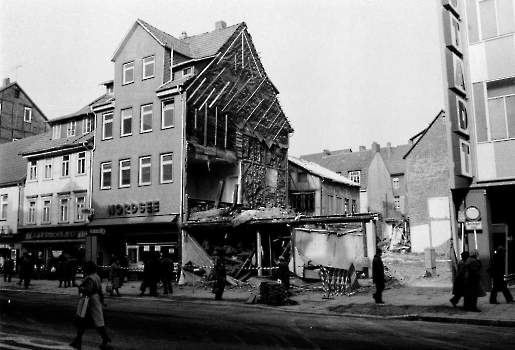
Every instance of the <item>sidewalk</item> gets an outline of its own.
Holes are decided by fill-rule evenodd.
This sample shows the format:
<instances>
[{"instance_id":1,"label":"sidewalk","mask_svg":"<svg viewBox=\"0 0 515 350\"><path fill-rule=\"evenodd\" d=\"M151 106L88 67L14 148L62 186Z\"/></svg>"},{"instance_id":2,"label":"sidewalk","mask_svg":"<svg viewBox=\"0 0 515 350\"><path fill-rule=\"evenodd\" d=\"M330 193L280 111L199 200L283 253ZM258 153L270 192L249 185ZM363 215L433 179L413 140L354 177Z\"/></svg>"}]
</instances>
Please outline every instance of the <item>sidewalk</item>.
<instances>
[{"instance_id":1,"label":"sidewalk","mask_svg":"<svg viewBox=\"0 0 515 350\"><path fill-rule=\"evenodd\" d=\"M362 287L359 291L352 295L333 296L328 299L323 298L324 294L319 285L308 285L292 288L292 295L289 299L299 304L293 305L271 306L263 304L246 304L247 298L258 293L259 280L255 279L249 284L242 287L226 287L223 301L215 301L210 289L197 286L174 286L173 294L163 295L161 288L157 296L149 296L147 292L144 296L140 296L139 281L127 281L120 290L122 297L112 297L106 292L106 300L122 298L136 301L151 300L161 302L189 302L210 305L228 304L235 306L280 310L287 312L341 316L413 320L515 327L515 304L506 304L502 292L498 297L499 304L495 305L489 304L489 295L478 300L478 308L483 312L470 312L462 310L462 299L455 309L449 301L452 287L436 287L429 285L416 287L412 286L404 286L397 284L387 287L383 294L386 304L382 305L375 304L372 298L374 288L369 280L359 280ZM58 288L58 281L52 280L32 280L29 289L17 286L18 278L14 278L11 283L0 281L0 291L18 291L24 293L46 293L66 295L77 295L76 287ZM515 288L511 286L511 293L515 296ZM102 282L105 289L106 280Z\"/></svg>"}]
</instances>

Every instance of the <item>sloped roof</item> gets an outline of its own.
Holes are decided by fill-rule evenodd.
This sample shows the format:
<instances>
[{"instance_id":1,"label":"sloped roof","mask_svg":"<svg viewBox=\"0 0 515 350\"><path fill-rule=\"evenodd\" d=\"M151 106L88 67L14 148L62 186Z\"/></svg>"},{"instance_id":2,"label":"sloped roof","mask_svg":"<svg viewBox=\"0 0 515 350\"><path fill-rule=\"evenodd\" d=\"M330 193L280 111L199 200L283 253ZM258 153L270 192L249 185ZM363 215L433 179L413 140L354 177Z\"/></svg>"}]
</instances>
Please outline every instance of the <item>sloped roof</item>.
<instances>
[{"instance_id":1,"label":"sloped roof","mask_svg":"<svg viewBox=\"0 0 515 350\"><path fill-rule=\"evenodd\" d=\"M199 58L208 57L216 54L239 27L241 25L245 25L244 22L222 29L218 29L214 31L181 39L176 38L154 27L139 18L133 25L113 55L112 61L114 61L130 36L139 25L147 31L162 46L175 51L189 58Z\"/></svg>"},{"instance_id":2,"label":"sloped roof","mask_svg":"<svg viewBox=\"0 0 515 350\"><path fill-rule=\"evenodd\" d=\"M106 93L91 102L77 111L71 114L59 117L54 118L49 122L52 122L69 119L70 118L77 117L85 114L92 113L92 107L97 104L100 104L102 101L107 100L112 96Z\"/></svg>"},{"instance_id":3,"label":"sloped roof","mask_svg":"<svg viewBox=\"0 0 515 350\"><path fill-rule=\"evenodd\" d=\"M30 145L25 148L20 154L24 156L28 156L43 152L53 151L57 150L61 150L79 145L83 143L88 143L93 139L94 133L92 130L92 132L82 135L71 137L66 138L52 139L52 133L50 132L46 134L45 133L46 137L36 140Z\"/></svg>"},{"instance_id":4,"label":"sloped roof","mask_svg":"<svg viewBox=\"0 0 515 350\"><path fill-rule=\"evenodd\" d=\"M162 85L157 89L157 92L170 89L183 84L196 76L192 75L188 75L190 76L183 77L179 79L169 81Z\"/></svg>"},{"instance_id":5,"label":"sloped roof","mask_svg":"<svg viewBox=\"0 0 515 350\"><path fill-rule=\"evenodd\" d=\"M319 165L337 173L346 174L351 171L360 171L361 175L360 174L361 181L360 185L362 189L367 189L367 184L368 168L375 156L377 152L370 150L355 152L350 152L347 150L340 150L338 151L332 151L327 154L326 152L301 156L301 159L307 160L319 164Z\"/></svg>"},{"instance_id":6,"label":"sloped roof","mask_svg":"<svg viewBox=\"0 0 515 350\"><path fill-rule=\"evenodd\" d=\"M391 175L396 174L404 174L406 167L406 162L403 158L407 151L412 147L408 144L404 145L399 145L395 147L390 147L390 156L388 156L388 147L382 148L380 150L381 155L387 167L389 172Z\"/></svg>"},{"instance_id":7,"label":"sloped roof","mask_svg":"<svg viewBox=\"0 0 515 350\"><path fill-rule=\"evenodd\" d=\"M32 136L20 139L16 141L5 143L0 145L0 157L2 165L0 168L0 185L6 185L13 184L21 180L27 174L27 161L20 153L33 144L43 139L47 139L51 134L51 132Z\"/></svg>"},{"instance_id":8,"label":"sloped roof","mask_svg":"<svg viewBox=\"0 0 515 350\"><path fill-rule=\"evenodd\" d=\"M15 86L20 90L31 103L33 107L37 109L43 118L47 121L48 121L48 119L46 115L43 112L35 103L30 97L24 90L17 82L13 82L11 83L0 87L0 92L12 87Z\"/></svg>"},{"instance_id":9,"label":"sloped roof","mask_svg":"<svg viewBox=\"0 0 515 350\"><path fill-rule=\"evenodd\" d=\"M302 168L308 172L317 176L336 182L345 184L351 186L355 186L359 187L361 185L341 175L334 172L315 163L302 159L297 158L292 156L288 156L289 161Z\"/></svg>"},{"instance_id":10,"label":"sloped roof","mask_svg":"<svg viewBox=\"0 0 515 350\"><path fill-rule=\"evenodd\" d=\"M405 159L418 144L420 141L425 135L433 125L440 116L445 116L445 111L441 110L437 115L431 122L427 128L418 133L410 139L412 145L407 151L403 157Z\"/></svg>"}]
</instances>

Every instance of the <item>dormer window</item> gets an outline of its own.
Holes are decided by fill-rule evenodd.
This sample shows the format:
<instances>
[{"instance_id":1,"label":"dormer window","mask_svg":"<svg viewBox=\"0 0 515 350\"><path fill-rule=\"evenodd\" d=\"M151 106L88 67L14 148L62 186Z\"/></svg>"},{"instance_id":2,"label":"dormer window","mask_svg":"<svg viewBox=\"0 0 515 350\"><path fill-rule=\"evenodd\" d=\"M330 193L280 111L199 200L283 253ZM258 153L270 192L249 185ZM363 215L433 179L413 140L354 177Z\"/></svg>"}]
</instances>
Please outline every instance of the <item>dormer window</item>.
<instances>
[{"instance_id":1,"label":"dormer window","mask_svg":"<svg viewBox=\"0 0 515 350\"><path fill-rule=\"evenodd\" d=\"M127 84L134 82L134 62L130 62L123 65L123 80L122 84L124 85Z\"/></svg>"},{"instance_id":2,"label":"dormer window","mask_svg":"<svg viewBox=\"0 0 515 350\"><path fill-rule=\"evenodd\" d=\"M182 70L182 76L185 77L193 74L193 68L191 67L187 67Z\"/></svg>"},{"instance_id":3,"label":"dormer window","mask_svg":"<svg viewBox=\"0 0 515 350\"><path fill-rule=\"evenodd\" d=\"M113 85L109 85L106 87L106 91L108 95L113 95L114 91L114 87Z\"/></svg>"},{"instance_id":4,"label":"dormer window","mask_svg":"<svg viewBox=\"0 0 515 350\"><path fill-rule=\"evenodd\" d=\"M355 182L359 184L360 184L360 171L350 171L348 174L350 180Z\"/></svg>"},{"instance_id":5,"label":"dormer window","mask_svg":"<svg viewBox=\"0 0 515 350\"><path fill-rule=\"evenodd\" d=\"M85 134L86 134L92 131L92 118L86 117L84 117L82 123L82 133Z\"/></svg>"},{"instance_id":6,"label":"dormer window","mask_svg":"<svg viewBox=\"0 0 515 350\"><path fill-rule=\"evenodd\" d=\"M155 56L150 56L143 59L143 80L148 79L154 77L155 73Z\"/></svg>"},{"instance_id":7,"label":"dormer window","mask_svg":"<svg viewBox=\"0 0 515 350\"><path fill-rule=\"evenodd\" d=\"M67 137L71 137L76 135L76 122L75 120L68 122L67 133Z\"/></svg>"},{"instance_id":8,"label":"dormer window","mask_svg":"<svg viewBox=\"0 0 515 350\"><path fill-rule=\"evenodd\" d=\"M53 125L52 130L52 139L59 139L61 135L61 124L55 124L57 125Z\"/></svg>"}]
</instances>

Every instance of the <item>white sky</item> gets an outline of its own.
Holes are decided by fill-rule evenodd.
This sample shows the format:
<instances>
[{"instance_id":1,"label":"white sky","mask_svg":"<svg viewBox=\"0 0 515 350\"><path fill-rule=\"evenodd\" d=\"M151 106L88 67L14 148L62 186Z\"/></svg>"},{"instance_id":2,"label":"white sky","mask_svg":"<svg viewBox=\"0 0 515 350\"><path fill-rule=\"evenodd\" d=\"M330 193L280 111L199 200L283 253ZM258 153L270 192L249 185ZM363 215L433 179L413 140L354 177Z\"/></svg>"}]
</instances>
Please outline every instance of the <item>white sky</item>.
<instances>
[{"instance_id":1,"label":"white sky","mask_svg":"<svg viewBox=\"0 0 515 350\"><path fill-rule=\"evenodd\" d=\"M17 81L49 119L73 113L105 92L101 83L114 78L112 55L135 20L139 18L169 34L179 38L182 31L194 35L214 30L216 21L223 20L230 26L245 21L267 73L280 92L280 102L295 131L291 139L290 154L296 156L330 150L353 148L363 145L369 148L374 141L384 146L390 141L393 146L407 143L408 139L426 127L443 107L442 77L435 0L337 0L333 1L213 0L148 0L88 1L62 0L14 1L0 0L0 77Z\"/></svg>"}]
</instances>

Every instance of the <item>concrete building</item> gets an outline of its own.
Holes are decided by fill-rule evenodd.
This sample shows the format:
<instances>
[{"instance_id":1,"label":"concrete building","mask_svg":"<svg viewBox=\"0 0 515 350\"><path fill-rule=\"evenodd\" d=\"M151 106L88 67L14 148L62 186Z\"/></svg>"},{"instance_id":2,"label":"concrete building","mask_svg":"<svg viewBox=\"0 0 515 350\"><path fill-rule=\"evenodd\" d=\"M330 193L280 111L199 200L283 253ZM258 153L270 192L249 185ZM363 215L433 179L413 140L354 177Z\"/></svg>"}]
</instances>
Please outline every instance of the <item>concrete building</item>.
<instances>
[{"instance_id":1,"label":"concrete building","mask_svg":"<svg viewBox=\"0 0 515 350\"><path fill-rule=\"evenodd\" d=\"M511 0L443 0L434 2L438 13L441 43L441 57L444 64L443 72L446 119L446 134L448 147L450 188L452 197L451 212L452 236L457 253L464 249L479 249L483 266L488 266L490 258L497 246L502 245L508 249L507 273L515 273L515 255L513 239L514 219L510 212L509 199L515 192L515 164L513 156L515 149L515 42L515 2ZM485 282L489 278L485 273Z\"/></svg>"},{"instance_id":2,"label":"concrete building","mask_svg":"<svg viewBox=\"0 0 515 350\"><path fill-rule=\"evenodd\" d=\"M14 141L26 137L46 132L49 128L47 118L25 91L21 87L17 82L10 82L9 78L3 79L3 84L0 88L0 144Z\"/></svg>"}]
</instances>

